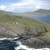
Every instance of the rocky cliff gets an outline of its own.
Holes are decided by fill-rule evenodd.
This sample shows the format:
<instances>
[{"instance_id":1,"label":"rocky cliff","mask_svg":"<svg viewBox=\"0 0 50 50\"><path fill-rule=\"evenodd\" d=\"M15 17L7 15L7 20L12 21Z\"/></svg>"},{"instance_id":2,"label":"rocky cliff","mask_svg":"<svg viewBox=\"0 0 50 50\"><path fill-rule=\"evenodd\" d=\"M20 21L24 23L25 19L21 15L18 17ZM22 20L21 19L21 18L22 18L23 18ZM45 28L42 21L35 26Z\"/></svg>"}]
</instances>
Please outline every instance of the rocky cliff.
<instances>
[{"instance_id":1,"label":"rocky cliff","mask_svg":"<svg viewBox=\"0 0 50 50\"><path fill-rule=\"evenodd\" d=\"M26 45L30 47L36 47L34 48L43 47L50 47L50 24L43 23L35 20L36 19L32 19L24 17L12 15L5 13L0 13L0 38L5 38L3 37L10 38L19 37L19 39L22 43L22 44Z\"/></svg>"}]
</instances>

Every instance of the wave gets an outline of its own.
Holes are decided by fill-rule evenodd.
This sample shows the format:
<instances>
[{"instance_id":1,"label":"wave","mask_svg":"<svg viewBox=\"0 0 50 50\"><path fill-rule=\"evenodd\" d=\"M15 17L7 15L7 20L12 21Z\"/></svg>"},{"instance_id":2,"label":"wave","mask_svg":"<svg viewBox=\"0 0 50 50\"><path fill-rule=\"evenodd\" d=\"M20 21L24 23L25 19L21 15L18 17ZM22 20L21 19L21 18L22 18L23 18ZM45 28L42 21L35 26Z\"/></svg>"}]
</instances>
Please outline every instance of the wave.
<instances>
[{"instance_id":1,"label":"wave","mask_svg":"<svg viewBox=\"0 0 50 50\"><path fill-rule=\"evenodd\" d=\"M0 50L46 50L50 50L50 48L46 48L48 47L44 48L37 49L33 48L28 48L30 47L23 45L20 41L16 40L19 38L0 38ZM5 48L6 49L4 49L4 48Z\"/></svg>"},{"instance_id":2,"label":"wave","mask_svg":"<svg viewBox=\"0 0 50 50\"><path fill-rule=\"evenodd\" d=\"M50 48L46 48L48 47L44 48L37 49L33 48L30 48L24 45L23 46L19 40L18 42L19 46L14 48L16 49L14 50L21 50L19 49L24 50L50 50Z\"/></svg>"}]
</instances>

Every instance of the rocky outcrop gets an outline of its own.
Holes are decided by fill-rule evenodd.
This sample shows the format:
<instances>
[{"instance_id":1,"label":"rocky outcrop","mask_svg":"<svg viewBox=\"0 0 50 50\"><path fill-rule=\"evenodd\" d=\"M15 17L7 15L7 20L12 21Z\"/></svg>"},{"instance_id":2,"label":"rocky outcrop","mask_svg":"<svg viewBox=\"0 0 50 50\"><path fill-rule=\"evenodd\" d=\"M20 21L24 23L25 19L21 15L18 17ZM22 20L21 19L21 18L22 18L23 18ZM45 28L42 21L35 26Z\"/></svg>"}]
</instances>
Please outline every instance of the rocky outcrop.
<instances>
[{"instance_id":1,"label":"rocky outcrop","mask_svg":"<svg viewBox=\"0 0 50 50\"><path fill-rule=\"evenodd\" d=\"M50 41L47 42L47 39L43 38L43 39L41 39L42 37L46 35L47 32L48 32L47 28L45 26L40 26L40 27L34 28L34 27L30 27L29 25L28 27L25 27L25 29L21 29L21 33L18 34L20 38L23 40L20 40L22 42L22 44L28 46L28 47L32 47L32 48L43 48L43 47L49 47L50 46ZM22 31L23 30L23 31ZM41 38L40 38L41 37Z\"/></svg>"},{"instance_id":2,"label":"rocky outcrop","mask_svg":"<svg viewBox=\"0 0 50 50\"><path fill-rule=\"evenodd\" d=\"M46 32L48 32L47 28L45 26L41 26L36 28L28 26L27 27L21 28L19 35L18 33L19 36L28 37L33 37L42 36L46 34Z\"/></svg>"},{"instance_id":3,"label":"rocky outcrop","mask_svg":"<svg viewBox=\"0 0 50 50\"><path fill-rule=\"evenodd\" d=\"M27 46L31 48L46 48L46 47L50 48L50 41L45 40L47 41L43 40L41 40L36 38L32 38L31 40L31 38L27 40L21 40L22 44Z\"/></svg>"},{"instance_id":4,"label":"rocky outcrop","mask_svg":"<svg viewBox=\"0 0 50 50\"><path fill-rule=\"evenodd\" d=\"M12 37L17 36L17 34L11 30L7 28L2 24L0 24L0 37Z\"/></svg>"},{"instance_id":5,"label":"rocky outcrop","mask_svg":"<svg viewBox=\"0 0 50 50\"><path fill-rule=\"evenodd\" d=\"M21 41L23 45L25 45L29 47L33 47L37 48L41 47L39 48L45 47L49 47L50 45L50 40L47 40L47 38L42 37L45 36L48 31L46 27L44 26L40 26L36 28L31 26L24 26L26 27L22 26L21 26L17 28L16 26L12 27L14 26L0 24L0 37L10 37L8 38L12 37L10 38L17 37L19 38L17 40ZM19 25L18 24L18 26L19 26ZM10 27L10 28L9 29L9 27Z\"/></svg>"}]
</instances>

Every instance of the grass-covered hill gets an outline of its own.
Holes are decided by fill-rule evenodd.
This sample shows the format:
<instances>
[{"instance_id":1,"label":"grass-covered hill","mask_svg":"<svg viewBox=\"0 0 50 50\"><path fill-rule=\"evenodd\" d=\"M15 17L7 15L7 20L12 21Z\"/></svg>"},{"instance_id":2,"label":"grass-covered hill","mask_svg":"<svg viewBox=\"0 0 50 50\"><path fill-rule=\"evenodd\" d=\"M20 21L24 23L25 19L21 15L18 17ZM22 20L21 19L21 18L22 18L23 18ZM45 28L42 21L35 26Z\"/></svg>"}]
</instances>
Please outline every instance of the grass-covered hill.
<instances>
[{"instance_id":1,"label":"grass-covered hill","mask_svg":"<svg viewBox=\"0 0 50 50\"><path fill-rule=\"evenodd\" d=\"M10 14L4 13L0 13L0 38L3 37L18 37L16 36L21 37L22 37L21 43L22 42L25 46L26 45L30 47L40 47L38 46L43 47L50 47L50 24L48 24L37 21L34 19L29 18L25 17L12 15L12 17ZM43 44L44 44L44 45L43 46Z\"/></svg>"},{"instance_id":2,"label":"grass-covered hill","mask_svg":"<svg viewBox=\"0 0 50 50\"><path fill-rule=\"evenodd\" d=\"M18 14L19 15L25 14L22 16L26 15L24 16L50 16L50 10L40 9L38 10L37 10L33 12L29 12Z\"/></svg>"}]
</instances>

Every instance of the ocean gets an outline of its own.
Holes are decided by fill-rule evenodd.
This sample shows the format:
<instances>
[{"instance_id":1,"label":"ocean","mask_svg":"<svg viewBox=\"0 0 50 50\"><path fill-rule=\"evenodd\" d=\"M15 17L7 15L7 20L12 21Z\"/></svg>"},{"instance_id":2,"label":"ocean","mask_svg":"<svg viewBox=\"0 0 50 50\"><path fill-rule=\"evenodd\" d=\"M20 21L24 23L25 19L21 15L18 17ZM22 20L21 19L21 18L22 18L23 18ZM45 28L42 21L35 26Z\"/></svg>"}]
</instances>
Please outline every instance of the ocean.
<instances>
[{"instance_id":1,"label":"ocean","mask_svg":"<svg viewBox=\"0 0 50 50\"><path fill-rule=\"evenodd\" d=\"M50 16L29 16L29 18L33 18L34 19L45 23L50 24Z\"/></svg>"},{"instance_id":2,"label":"ocean","mask_svg":"<svg viewBox=\"0 0 50 50\"><path fill-rule=\"evenodd\" d=\"M37 49L33 48L29 48L28 46L22 45L22 43L18 40L17 39L19 38L0 38L0 50L50 50L50 48L45 47L47 48L41 48Z\"/></svg>"}]
</instances>

